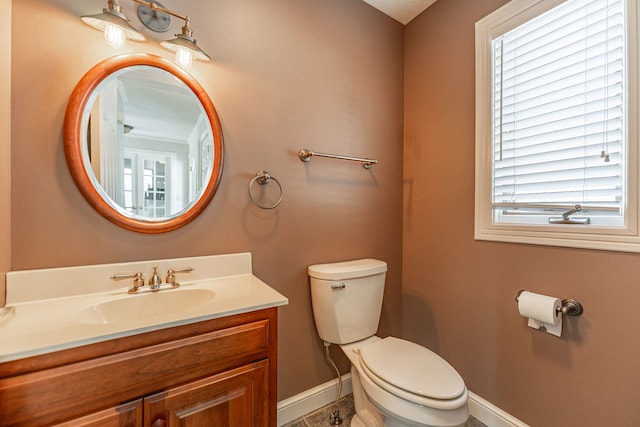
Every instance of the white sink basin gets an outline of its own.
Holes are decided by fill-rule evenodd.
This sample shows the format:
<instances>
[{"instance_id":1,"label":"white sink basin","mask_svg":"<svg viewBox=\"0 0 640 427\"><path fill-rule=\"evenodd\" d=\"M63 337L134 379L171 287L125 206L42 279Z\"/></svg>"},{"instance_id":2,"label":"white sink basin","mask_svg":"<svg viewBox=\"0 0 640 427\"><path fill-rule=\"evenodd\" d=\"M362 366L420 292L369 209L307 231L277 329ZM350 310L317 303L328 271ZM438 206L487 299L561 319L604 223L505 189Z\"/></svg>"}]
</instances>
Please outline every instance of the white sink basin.
<instances>
[{"instance_id":1,"label":"white sink basin","mask_svg":"<svg viewBox=\"0 0 640 427\"><path fill-rule=\"evenodd\" d=\"M78 320L83 323L96 324L112 324L124 322L133 322L151 319L188 310L207 303L212 300L215 294L212 290L204 289L189 289L179 288L154 292L150 292L137 295L131 295L93 305L81 311L78 315Z\"/></svg>"}]
</instances>

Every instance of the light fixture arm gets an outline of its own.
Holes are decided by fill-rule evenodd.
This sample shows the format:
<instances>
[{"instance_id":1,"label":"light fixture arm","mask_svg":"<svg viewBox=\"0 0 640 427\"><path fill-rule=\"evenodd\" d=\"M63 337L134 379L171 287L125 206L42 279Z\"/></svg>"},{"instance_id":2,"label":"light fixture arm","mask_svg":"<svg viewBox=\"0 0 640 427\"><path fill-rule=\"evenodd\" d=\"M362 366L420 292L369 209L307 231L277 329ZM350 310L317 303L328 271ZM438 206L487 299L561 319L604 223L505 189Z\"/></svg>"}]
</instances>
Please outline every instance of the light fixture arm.
<instances>
[{"instance_id":1,"label":"light fixture arm","mask_svg":"<svg viewBox=\"0 0 640 427\"><path fill-rule=\"evenodd\" d=\"M153 12L160 11L168 14L183 20L188 23L190 20L188 16L179 14L171 10L152 2L148 2L143 0L131 0L138 3L150 8ZM109 0L110 4L113 0ZM117 0L114 1L117 3Z\"/></svg>"},{"instance_id":2,"label":"light fixture arm","mask_svg":"<svg viewBox=\"0 0 640 427\"><path fill-rule=\"evenodd\" d=\"M134 2L145 6L151 9L155 17L158 11L171 15L177 18L182 19L185 23L181 30L181 36L185 36L191 41L195 44L195 39L193 39L193 31L190 22L189 16L180 14L164 7L156 2L151 2L143 0L131 0ZM109 0L110 2L113 0Z\"/></svg>"}]
</instances>

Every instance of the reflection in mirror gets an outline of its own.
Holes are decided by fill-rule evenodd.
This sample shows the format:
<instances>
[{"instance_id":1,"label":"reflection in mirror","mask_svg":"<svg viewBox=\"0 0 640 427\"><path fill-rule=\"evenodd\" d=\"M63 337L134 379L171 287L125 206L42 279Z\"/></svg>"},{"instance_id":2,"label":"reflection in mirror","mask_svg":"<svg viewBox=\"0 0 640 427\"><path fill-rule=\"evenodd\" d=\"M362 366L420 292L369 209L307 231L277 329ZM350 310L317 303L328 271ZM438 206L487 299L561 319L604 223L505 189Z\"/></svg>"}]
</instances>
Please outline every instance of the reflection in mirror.
<instances>
[{"instance_id":1,"label":"reflection in mirror","mask_svg":"<svg viewBox=\"0 0 640 427\"><path fill-rule=\"evenodd\" d=\"M205 112L190 88L165 70L149 66L134 66L113 73L100 84L93 93L86 107L84 116L87 123L86 141L84 156L91 166L89 175L103 191L108 203L125 214L151 220L178 215L199 197L212 172L213 160L213 139L210 126Z\"/></svg>"},{"instance_id":2,"label":"reflection in mirror","mask_svg":"<svg viewBox=\"0 0 640 427\"><path fill-rule=\"evenodd\" d=\"M165 59L150 54L130 54L110 58L96 65L83 76L72 93L65 116L64 131L65 154L71 175L83 196L102 215L114 223L130 230L146 233L167 232L183 226L194 219L204 210L217 190L221 176L223 157L223 145L221 127L214 107L203 88L188 74Z\"/></svg>"}]
</instances>

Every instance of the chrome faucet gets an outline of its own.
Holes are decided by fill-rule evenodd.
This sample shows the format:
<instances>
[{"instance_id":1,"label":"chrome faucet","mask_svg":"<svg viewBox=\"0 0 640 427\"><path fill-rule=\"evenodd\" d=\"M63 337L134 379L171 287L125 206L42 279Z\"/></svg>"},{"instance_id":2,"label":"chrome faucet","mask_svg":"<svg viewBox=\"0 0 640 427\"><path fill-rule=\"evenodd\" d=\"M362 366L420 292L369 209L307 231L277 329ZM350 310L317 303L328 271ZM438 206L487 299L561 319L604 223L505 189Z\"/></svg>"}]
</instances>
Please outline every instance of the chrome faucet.
<instances>
[{"instance_id":1,"label":"chrome faucet","mask_svg":"<svg viewBox=\"0 0 640 427\"><path fill-rule=\"evenodd\" d=\"M149 280L149 286L151 290L156 291L160 289L160 286L162 282L161 278L158 274L157 271L157 267L153 267L153 272L152 276Z\"/></svg>"},{"instance_id":2,"label":"chrome faucet","mask_svg":"<svg viewBox=\"0 0 640 427\"><path fill-rule=\"evenodd\" d=\"M132 274L115 274L110 277L111 280L116 280L133 279L133 287L127 290L129 294L135 294L143 292L139 289L145 286L144 274L140 272L137 272ZM179 273L187 273L192 272L195 268L189 267L179 269L168 269L165 282L171 287L165 287L164 289L170 289L177 288L181 285L177 283L175 275ZM153 272L148 282L149 289L144 292L156 292L162 290L161 286L162 280L160 276L157 272L157 267L153 267Z\"/></svg>"}]
</instances>

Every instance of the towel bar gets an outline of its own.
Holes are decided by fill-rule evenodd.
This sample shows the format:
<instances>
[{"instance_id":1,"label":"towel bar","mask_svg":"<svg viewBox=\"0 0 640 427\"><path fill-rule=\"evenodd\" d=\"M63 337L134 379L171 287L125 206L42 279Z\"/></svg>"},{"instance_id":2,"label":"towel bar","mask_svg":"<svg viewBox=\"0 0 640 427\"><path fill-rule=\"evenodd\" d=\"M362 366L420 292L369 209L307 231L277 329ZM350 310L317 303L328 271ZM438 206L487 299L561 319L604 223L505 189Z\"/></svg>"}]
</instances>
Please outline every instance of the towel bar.
<instances>
[{"instance_id":1,"label":"towel bar","mask_svg":"<svg viewBox=\"0 0 640 427\"><path fill-rule=\"evenodd\" d=\"M313 156L332 158L353 161L361 162L365 169L370 169L372 165L379 163L376 159L361 158L349 156L338 155L316 152L311 150L305 149L301 149L298 154L301 161L305 162L309 162Z\"/></svg>"}]
</instances>

